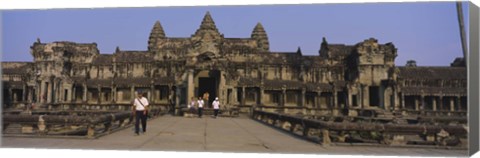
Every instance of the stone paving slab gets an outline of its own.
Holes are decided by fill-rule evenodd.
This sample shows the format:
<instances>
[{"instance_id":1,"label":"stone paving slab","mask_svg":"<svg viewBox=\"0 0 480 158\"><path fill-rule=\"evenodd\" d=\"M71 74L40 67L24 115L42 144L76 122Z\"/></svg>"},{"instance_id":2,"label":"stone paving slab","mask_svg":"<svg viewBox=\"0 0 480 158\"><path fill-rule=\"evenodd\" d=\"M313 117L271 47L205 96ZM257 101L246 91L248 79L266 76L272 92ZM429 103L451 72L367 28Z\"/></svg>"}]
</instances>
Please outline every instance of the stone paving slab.
<instances>
[{"instance_id":1,"label":"stone paving slab","mask_svg":"<svg viewBox=\"0 0 480 158\"><path fill-rule=\"evenodd\" d=\"M264 125L248 118L219 118L215 119L207 116L202 118L190 118L167 116L149 120L147 127L147 133L139 136L135 136L132 128L119 131L112 134L95 139L42 138L34 138L2 137L2 147L66 149L94 149L117 150L171 151L193 151L226 152L273 153L296 153L319 154L350 154L373 155L405 155L428 156L467 156L468 150L427 149L425 148L402 148L380 147L354 146L324 146L308 141L302 139L282 131Z\"/></svg>"}]
</instances>

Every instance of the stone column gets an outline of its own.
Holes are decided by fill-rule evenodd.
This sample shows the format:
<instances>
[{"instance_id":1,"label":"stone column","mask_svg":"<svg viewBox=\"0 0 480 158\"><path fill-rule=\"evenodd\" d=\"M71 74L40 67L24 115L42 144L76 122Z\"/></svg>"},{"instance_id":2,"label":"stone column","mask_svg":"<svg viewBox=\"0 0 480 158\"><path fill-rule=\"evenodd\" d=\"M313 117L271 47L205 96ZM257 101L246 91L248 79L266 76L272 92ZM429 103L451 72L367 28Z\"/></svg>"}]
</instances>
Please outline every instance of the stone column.
<instances>
[{"instance_id":1,"label":"stone column","mask_svg":"<svg viewBox=\"0 0 480 158\"><path fill-rule=\"evenodd\" d=\"M455 111L454 98L455 97L451 97L449 98L450 104L450 111Z\"/></svg>"},{"instance_id":2,"label":"stone column","mask_svg":"<svg viewBox=\"0 0 480 158\"><path fill-rule=\"evenodd\" d=\"M369 103L369 95L368 86L362 86L362 107L365 108L370 106Z\"/></svg>"},{"instance_id":3,"label":"stone column","mask_svg":"<svg viewBox=\"0 0 480 158\"><path fill-rule=\"evenodd\" d=\"M237 88L234 88L232 89L232 93L231 104L235 104L235 105L239 103L238 100L238 93L237 95L238 91L238 86Z\"/></svg>"},{"instance_id":4,"label":"stone column","mask_svg":"<svg viewBox=\"0 0 480 158\"><path fill-rule=\"evenodd\" d=\"M285 104L287 100L286 91L286 87L283 87L282 90L282 104L280 105L285 106Z\"/></svg>"},{"instance_id":5,"label":"stone column","mask_svg":"<svg viewBox=\"0 0 480 158\"><path fill-rule=\"evenodd\" d=\"M97 85L97 104L100 104L101 103L103 99L101 98L103 97L100 85Z\"/></svg>"},{"instance_id":6,"label":"stone column","mask_svg":"<svg viewBox=\"0 0 480 158\"><path fill-rule=\"evenodd\" d=\"M457 103L457 107L458 111L459 111L463 110L461 106L461 101L460 96L458 96L456 97Z\"/></svg>"},{"instance_id":7,"label":"stone column","mask_svg":"<svg viewBox=\"0 0 480 158\"><path fill-rule=\"evenodd\" d=\"M401 97L402 95L402 109L405 109L405 93L404 95L402 91Z\"/></svg>"},{"instance_id":8,"label":"stone column","mask_svg":"<svg viewBox=\"0 0 480 158\"><path fill-rule=\"evenodd\" d=\"M420 106L422 107L418 107L422 110L426 110L425 107L426 109L425 96L422 94L420 97Z\"/></svg>"},{"instance_id":9,"label":"stone column","mask_svg":"<svg viewBox=\"0 0 480 158\"><path fill-rule=\"evenodd\" d=\"M15 96L14 96L12 88L9 88L8 91L9 95L10 99L9 97L10 102L15 102Z\"/></svg>"},{"instance_id":10,"label":"stone column","mask_svg":"<svg viewBox=\"0 0 480 158\"><path fill-rule=\"evenodd\" d=\"M112 86L112 102L115 103L116 103L117 99L117 87L116 86Z\"/></svg>"},{"instance_id":11,"label":"stone column","mask_svg":"<svg viewBox=\"0 0 480 158\"><path fill-rule=\"evenodd\" d=\"M72 90L73 88L72 93L72 101L75 101L76 103L76 87L74 84L73 86Z\"/></svg>"},{"instance_id":12,"label":"stone column","mask_svg":"<svg viewBox=\"0 0 480 158\"><path fill-rule=\"evenodd\" d=\"M320 97L321 99L321 94L322 92L321 91L317 91L316 102L316 108L321 108L321 100Z\"/></svg>"},{"instance_id":13,"label":"stone column","mask_svg":"<svg viewBox=\"0 0 480 158\"><path fill-rule=\"evenodd\" d=\"M51 103L54 101L52 100L53 94L53 80L50 80L50 81L47 88L47 103Z\"/></svg>"},{"instance_id":14,"label":"stone column","mask_svg":"<svg viewBox=\"0 0 480 158\"><path fill-rule=\"evenodd\" d=\"M432 107L433 111L437 111L437 97L433 96L432 97Z\"/></svg>"},{"instance_id":15,"label":"stone column","mask_svg":"<svg viewBox=\"0 0 480 158\"><path fill-rule=\"evenodd\" d=\"M130 100L131 100L134 101L132 100L136 97L135 94L135 87L133 84L131 87L131 96Z\"/></svg>"},{"instance_id":16,"label":"stone column","mask_svg":"<svg viewBox=\"0 0 480 158\"><path fill-rule=\"evenodd\" d=\"M22 101L27 101L27 87L25 83L22 88Z\"/></svg>"},{"instance_id":17,"label":"stone column","mask_svg":"<svg viewBox=\"0 0 480 158\"><path fill-rule=\"evenodd\" d=\"M88 99L87 96L88 89L86 83L83 83L83 97L82 98L83 102L87 102Z\"/></svg>"},{"instance_id":18,"label":"stone column","mask_svg":"<svg viewBox=\"0 0 480 158\"><path fill-rule=\"evenodd\" d=\"M352 102L352 91L353 90L349 89L347 91L347 102L348 106L347 104L348 108L352 108L353 107Z\"/></svg>"},{"instance_id":19,"label":"stone column","mask_svg":"<svg viewBox=\"0 0 480 158\"><path fill-rule=\"evenodd\" d=\"M188 77L187 90L187 98L185 98L186 100L187 105L189 103L189 99L193 97L194 97L194 71L195 70L191 69L189 70L188 71L188 75L187 79Z\"/></svg>"},{"instance_id":20,"label":"stone column","mask_svg":"<svg viewBox=\"0 0 480 158\"><path fill-rule=\"evenodd\" d=\"M443 96L440 96L439 98L439 102L438 106L440 107L440 110L445 110L444 107L443 102L443 98L444 100Z\"/></svg>"},{"instance_id":21,"label":"stone column","mask_svg":"<svg viewBox=\"0 0 480 158\"><path fill-rule=\"evenodd\" d=\"M40 81L36 83L37 87L35 90L36 90L36 102L42 103L42 98L41 96L43 95L43 91L42 90L44 86L42 86L43 84L44 83Z\"/></svg>"},{"instance_id":22,"label":"stone column","mask_svg":"<svg viewBox=\"0 0 480 158\"><path fill-rule=\"evenodd\" d=\"M245 86L242 86L242 92L241 101L241 105L245 105L245 88L246 90Z\"/></svg>"},{"instance_id":23,"label":"stone column","mask_svg":"<svg viewBox=\"0 0 480 158\"><path fill-rule=\"evenodd\" d=\"M259 98L259 104L263 104L264 98L264 90L263 86L260 86L259 89L260 93Z\"/></svg>"},{"instance_id":24,"label":"stone column","mask_svg":"<svg viewBox=\"0 0 480 158\"><path fill-rule=\"evenodd\" d=\"M332 103L333 108L336 109L338 108L338 102L337 104L338 98L338 93L335 89L333 92L332 99L333 100Z\"/></svg>"},{"instance_id":25,"label":"stone column","mask_svg":"<svg viewBox=\"0 0 480 158\"><path fill-rule=\"evenodd\" d=\"M150 96L148 96L148 98L151 103L155 103L155 94L154 96L155 93L154 84L151 84L150 89L150 94L149 92Z\"/></svg>"},{"instance_id":26,"label":"stone column","mask_svg":"<svg viewBox=\"0 0 480 158\"><path fill-rule=\"evenodd\" d=\"M419 111L418 110L420 109L419 104L420 104L419 101L420 103L418 96L415 96L414 103L415 101L415 110Z\"/></svg>"},{"instance_id":27,"label":"stone column","mask_svg":"<svg viewBox=\"0 0 480 158\"><path fill-rule=\"evenodd\" d=\"M220 80L218 88L218 92L217 96L219 97L220 104L221 104L225 105L227 101L226 86L226 81L224 77L224 72L222 71L220 71ZM208 101L210 102L209 104L213 107L211 104L213 101Z\"/></svg>"},{"instance_id":28,"label":"stone column","mask_svg":"<svg viewBox=\"0 0 480 158\"><path fill-rule=\"evenodd\" d=\"M306 93L306 89L304 88L302 88L301 95L301 101L300 105L303 107L305 107Z\"/></svg>"}]
</instances>

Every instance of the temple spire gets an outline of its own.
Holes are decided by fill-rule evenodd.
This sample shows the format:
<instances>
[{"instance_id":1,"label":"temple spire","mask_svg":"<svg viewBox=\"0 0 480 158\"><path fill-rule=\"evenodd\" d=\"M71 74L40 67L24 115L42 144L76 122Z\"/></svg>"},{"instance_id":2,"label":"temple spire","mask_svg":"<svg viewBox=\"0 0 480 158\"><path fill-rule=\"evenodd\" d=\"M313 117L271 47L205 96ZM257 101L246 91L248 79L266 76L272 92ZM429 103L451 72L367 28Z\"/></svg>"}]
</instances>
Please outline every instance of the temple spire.
<instances>
[{"instance_id":1,"label":"temple spire","mask_svg":"<svg viewBox=\"0 0 480 158\"><path fill-rule=\"evenodd\" d=\"M211 30L217 30L216 26L211 15L209 11L207 11L201 23L200 29Z\"/></svg>"},{"instance_id":2,"label":"temple spire","mask_svg":"<svg viewBox=\"0 0 480 158\"><path fill-rule=\"evenodd\" d=\"M298 47L297 50L296 54L297 52L297 56L298 55L302 56L302 52L300 47Z\"/></svg>"},{"instance_id":3,"label":"temple spire","mask_svg":"<svg viewBox=\"0 0 480 158\"><path fill-rule=\"evenodd\" d=\"M158 40L161 39L165 38L166 36L162 26L161 25L159 21L156 21L152 29L149 37L148 46L149 50L153 48Z\"/></svg>"},{"instance_id":4,"label":"temple spire","mask_svg":"<svg viewBox=\"0 0 480 158\"><path fill-rule=\"evenodd\" d=\"M210 12L207 11L200 25L200 28L195 32L195 36L202 36L206 34L204 33L212 34L216 37L220 37L221 35L217 28L213 19L211 16Z\"/></svg>"},{"instance_id":5,"label":"temple spire","mask_svg":"<svg viewBox=\"0 0 480 158\"><path fill-rule=\"evenodd\" d=\"M256 40L257 42L258 48L262 51L269 51L269 43L267 34L265 30L264 29L263 25L259 22L258 22L252 32L251 37L251 38Z\"/></svg>"}]
</instances>

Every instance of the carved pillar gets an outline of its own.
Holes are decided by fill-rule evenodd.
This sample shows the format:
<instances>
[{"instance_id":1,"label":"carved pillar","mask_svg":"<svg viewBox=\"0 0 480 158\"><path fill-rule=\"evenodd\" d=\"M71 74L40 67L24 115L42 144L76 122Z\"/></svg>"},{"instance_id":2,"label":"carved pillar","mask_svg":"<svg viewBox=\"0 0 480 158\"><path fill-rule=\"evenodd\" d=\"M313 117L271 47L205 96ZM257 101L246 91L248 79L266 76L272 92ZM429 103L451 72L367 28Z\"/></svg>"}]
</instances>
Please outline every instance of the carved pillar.
<instances>
[{"instance_id":1,"label":"carved pillar","mask_svg":"<svg viewBox=\"0 0 480 158\"><path fill-rule=\"evenodd\" d=\"M449 97L450 105L450 111L455 111L454 98L455 97Z\"/></svg>"},{"instance_id":2,"label":"carved pillar","mask_svg":"<svg viewBox=\"0 0 480 158\"><path fill-rule=\"evenodd\" d=\"M22 101L27 101L27 87L25 83L22 88Z\"/></svg>"},{"instance_id":3,"label":"carved pillar","mask_svg":"<svg viewBox=\"0 0 480 158\"><path fill-rule=\"evenodd\" d=\"M186 102L188 105L189 101L188 100L192 98L193 96L194 98L194 71L195 70L192 69L188 70L188 75L187 92L187 96L185 104Z\"/></svg>"},{"instance_id":4,"label":"carved pillar","mask_svg":"<svg viewBox=\"0 0 480 158\"><path fill-rule=\"evenodd\" d=\"M282 101L281 106L285 106L286 100L287 100L286 91L286 87L283 87L282 90Z\"/></svg>"},{"instance_id":5,"label":"carved pillar","mask_svg":"<svg viewBox=\"0 0 480 158\"><path fill-rule=\"evenodd\" d=\"M97 104L100 104L101 103L103 99L101 98L103 97L100 85L97 85Z\"/></svg>"},{"instance_id":6,"label":"carved pillar","mask_svg":"<svg viewBox=\"0 0 480 158\"><path fill-rule=\"evenodd\" d=\"M440 110L447 110L445 109L444 108L444 97L442 96L439 97L439 102L438 106L440 107Z\"/></svg>"},{"instance_id":7,"label":"carved pillar","mask_svg":"<svg viewBox=\"0 0 480 158\"><path fill-rule=\"evenodd\" d=\"M8 90L9 96L9 101L12 102L10 103L15 102L15 96L14 96L12 88L9 88Z\"/></svg>"},{"instance_id":8,"label":"carved pillar","mask_svg":"<svg viewBox=\"0 0 480 158\"><path fill-rule=\"evenodd\" d=\"M131 87L131 96L130 100L134 101L132 100L135 99L136 95L135 97L135 87L133 84Z\"/></svg>"},{"instance_id":9,"label":"carved pillar","mask_svg":"<svg viewBox=\"0 0 480 158\"><path fill-rule=\"evenodd\" d=\"M432 96L432 109L433 111L437 111L437 97L436 96Z\"/></svg>"},{"instance_id":10,"label":"carved pillar","mask_svg":"<svg viewBox=\"0 0 480 158\"><path fill-rule=\"evenodd\" d=\"M150 92L148 98L149 99L151 103L155 103L155 97L156 99L155 94L154 84L151 84L150 88Z\"/></svg>"},{"instance_id":11,"label":"carved pillar","mask_svg":"<svg viewBox=\"0 0 480 158\"><path fill-rule=\"evenodd\" d=\"M53 86L52 85L54 84L52 79L51 79L48 85L47 90L47 103L52 103L53 99L52 101L53 94L53 90L52 92L53 89Z\"/></svg>"},{"instance_id":12,"label":"carved pillar","mask_svg":"<svg viewBox=\"0 0 480 158\"><path fill-rule=\"evenodd\" d=\"M392 88L393 92L392 94L394 101L393 109L396 110L398 110L400 105L400 100L399 100L400 98L398 96L398 92L397 88Z\"/></svg>"},{"instance_id":13,"label":"carved pillar","mask_svg":"<svg viewBox=\"0 0 480 158\"><path fill-rule=\"evenodd\" d=\"M74 83L73 86L72 90L73 88L72 93L72 100L70 101L75 101L76 103L76 87Z\"/></svg>"},{"instance_id":14,"label":"carved pillar","mask_svg":"<svg viewBox=\"0 0 480 158\"><path fill-rule=\"evenodd\" d=\"M41 103L42 101L42 97L41 99L42 93L42 86L43 88L42 84L44 84L40 81L37 81L36 83L36 87L35 92L36 90L36 97L35 95L36 99L36 103L37 102Z\"/></svg>"},{"instance_id":15,"label":"carved pillar","mask_svg":"<svg viewBox=\"0 0 480 158\"><path fill-rule=\"evenodd\" d=\"M306 93L306 89L304 88L302 88L301 94L301 98L300 105L303 107L305 107Z\"/></svg>"},{"instance_id":16,"label":"carved pillar","mask_svg":"<svg viewBox=\"0 0 480 158\"><path fill-rule=\"evenodd\" d=\"M348 108L352 108L353 104L352 106L352 91L349 87L347 90L347 104Z\"/></svg>"},{"instance_id":17,"label":"carved pillar","mask_svg":"<svg viewBox=\"0 0 480 158\"><path fill-rule=\"evenodd\" d=\"M86 83L83 83L83 97L82 98L83 102L87 102L87 93L88 91Z\"/></svg>"},{"instance_id":18,"label":"carved pillar","mask_svg":"<svg viewBox=\"0 0 480 158\"><path fill-rule=\"evenodd\" d=\"M222 71L220 71L220 80L218 90L219 95L218 93L217 95L221 104L225 105L226 101L227 103L226 92L226 85L225 87L226 81L225 82L224 72ZM209 104L210 106L213 101L208 101L210 102Z\"/></svg>"},{"instance_id":19,"label":"carved pillar","mask_svg":"<svg viewBox=\"0 0 480 158\"><path fill-rule=\"evenodd\" d=\"M321 94L322 92L321 91L317 91L316 102L316 108L321 108L321 100L320 97L321 99Z\"/></svg>"},{"instance_id":20,"label":"carved pillar","mask_svg":"<svg viewBox=\"0 0 480 158\"><path fill-rule=\"evenodd\" d=\"M241 101L241 105L245 105L245 88L246 90L245 86L242 86L242 92Z\"/></svg>"},{"instance_id":21,"label":"carved pillar","mask_svg":"<svg viewBox=\"0 0 480 158\"><path fill-rule=\"evenodd\" d=\"M420 107L418 107L422 110L425 110L426 105L425 100L425 96L422 94L420 97Z\"/></svg>"},{"instance_id":22,"label":"carved pillar","mask_svg":"<svg viewBox=\"0 0 480 158\"><path fill-rule=\"evenodd\" d=\"M261 104L259 105L263 104L264 98L264 90L263 86L260 86L259 89L260 92L259 97L259 103L257 104Z\"/></svg>"},{"instance_id":23,"label":"carved pillar","mask_svg":"<svg viewBox=\"0 0 480 158\"><path fill-rule=\"evenodd\" d=\"M456 103L457 109L459 111L463 110L461 106L461 101L460 96L456 96L456 98L457 102L456 100L457 105Z\"/></svg>"},{"instance_id":24,"label":"carved pillar","mask_svg":"<svg viewBox=\"0 0 480 158\"><path fill-rule=\"evenodd\" d=\"M419 103L420 105L419 101L420 103L419 98L420 97L416 96L414 98L415 106L415 110L417 110L417 112L420 108Z\"/></svg>"},{"instance_id":25,"label":"carved pillar","mask_svg":"<svg viewBox=\"0 0 480 158\"><path fill-rule=\"evenodd\" d=\"M112 103L116 103L117 99L117 95L118 97L117 92L117 86L115 85L113 86L112 87Z\"/></svg>"},{"instance_id":26,"label":"carved pillar","mask_svg":"<svg viewBox=\"0 0 480 158\"><path fill-rule=\"evenodd\" d=\"M406 101L404 93L402 91L401 96L401 102L402 106L401 104L403 110L404 108L405 110L405 101Z\"/></svg>"},{"instance_id":27,"label":"carved pillar","mask_svg":"<svg viewBox=\"0 0 480 158\"><path fill-rule=\"evenodd\" d=\"M369 103L369 95L368 86L362 85L361 90L362 88L362 107L365 108L370 106Z\"/></svg>"},{"instance_id":28,"label":"carved pillar","mask_svg":"<svg viewBox=\"0 0 480 158\"><path fill-rule=\"evenodd\" d=\"M333 91L332 100L332 105L333 109L337 109L338 107L338 102L337 104L338 98L337 100L338 96L338 92L335 90Z\"/></svg>"}]
</instances>

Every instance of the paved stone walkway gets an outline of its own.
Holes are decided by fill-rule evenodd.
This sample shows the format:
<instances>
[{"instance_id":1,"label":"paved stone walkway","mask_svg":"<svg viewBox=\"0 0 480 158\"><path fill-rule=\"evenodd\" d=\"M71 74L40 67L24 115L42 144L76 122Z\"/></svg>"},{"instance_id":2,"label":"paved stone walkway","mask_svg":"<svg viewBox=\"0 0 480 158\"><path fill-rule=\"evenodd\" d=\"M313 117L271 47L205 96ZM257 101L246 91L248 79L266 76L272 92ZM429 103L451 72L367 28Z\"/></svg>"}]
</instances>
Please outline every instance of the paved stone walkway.
<instances>
[{"instance_id":1,"label":"paved stone walkway","mask_svg":"<svg viewBox=\"0 0 480 158\"><path fill-rule=\"evenodd\" d=\"M148 121L147 133L139 136L134 136L132 128L127 129L96 139L74 139L52 138L31 138L3 137L2 142L3 147L49 148L58 149L72 148L76 149L139 150L170 151L189 151L232 152L279 153L305 153L328 154L351 154L374 155L396 155L463 156L467 155L467 150L426 149L412 148L367 147L365 146L333 146L325 147L318 144L307 141L278 130L264 125L248 118L222 118L214 119L209 117L199 118L188 118L168 116L164 116Z\"/></svg>"}]
</instances>

